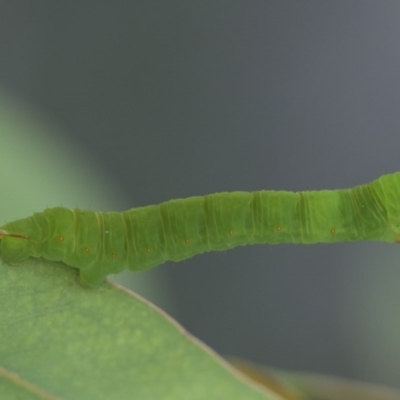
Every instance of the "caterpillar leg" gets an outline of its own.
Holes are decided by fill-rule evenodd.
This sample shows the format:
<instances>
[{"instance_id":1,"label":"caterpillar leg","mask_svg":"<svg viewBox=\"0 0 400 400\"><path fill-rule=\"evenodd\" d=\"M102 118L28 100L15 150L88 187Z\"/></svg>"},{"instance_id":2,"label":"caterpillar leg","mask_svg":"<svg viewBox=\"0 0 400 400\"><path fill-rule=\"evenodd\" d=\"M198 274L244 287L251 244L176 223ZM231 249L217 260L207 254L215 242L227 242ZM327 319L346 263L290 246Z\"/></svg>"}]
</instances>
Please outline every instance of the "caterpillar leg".
<instances>
[{"instance_id":1,"label":"caterpillar leg","mask_svg":"<svg viewBox=\"0 0 400 400\"><path fill-rule=\"evenodd\" d=\"M100 273L99 272L99 268L81 268L80 271L79 281L82 286L89 287L95 287L99 285L103 282L104 282L105 278L104 274Z\"/></svg>"}]
</instances>

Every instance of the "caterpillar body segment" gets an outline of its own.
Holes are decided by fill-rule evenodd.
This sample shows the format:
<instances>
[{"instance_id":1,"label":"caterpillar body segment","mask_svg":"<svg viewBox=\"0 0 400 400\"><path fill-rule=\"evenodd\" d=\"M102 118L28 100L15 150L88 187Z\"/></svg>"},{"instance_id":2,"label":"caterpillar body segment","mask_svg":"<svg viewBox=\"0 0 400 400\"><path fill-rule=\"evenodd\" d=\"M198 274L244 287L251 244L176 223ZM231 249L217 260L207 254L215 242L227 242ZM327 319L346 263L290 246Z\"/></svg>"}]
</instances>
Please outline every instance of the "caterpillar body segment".
<instances>
[{"instance_id":1,"label":"caterpillar body segment","mask_svg":"<svg viewBox=\"0 0 400 400\"><path fill-rule=\"evenodd\" d=\"M285 191L228 192L168 201L157 205L134 208L124 212L99 212L58 207L47 209L30 217L9 223L0 228L0 247L3 260L8 263L15 264L29 257L42 257L49 260L61 261L80 270L81 282L86 285L94 285L100 282L109 274L128 269L134 271L147 270L168 260L179 261L207 251L220 251L247 244L312 243L321 242L330 243L344 241L367 240L395 242L400 240L400 173L385 175L371 183L350 189L293 192Z\"/></svg>"}]
</instances>

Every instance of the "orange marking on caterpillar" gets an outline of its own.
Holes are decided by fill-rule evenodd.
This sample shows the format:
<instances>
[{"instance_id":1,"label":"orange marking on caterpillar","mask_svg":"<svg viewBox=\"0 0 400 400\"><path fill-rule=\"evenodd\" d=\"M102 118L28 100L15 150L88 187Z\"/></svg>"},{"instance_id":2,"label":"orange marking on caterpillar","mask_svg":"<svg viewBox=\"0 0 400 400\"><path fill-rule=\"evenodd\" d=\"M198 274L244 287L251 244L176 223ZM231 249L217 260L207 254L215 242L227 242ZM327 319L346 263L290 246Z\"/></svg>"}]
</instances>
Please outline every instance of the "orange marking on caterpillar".
<instances>
[{"instance_id":1,"label":"orange marking on caterpillar","mask_svg":"<svg viewBox=\"0 0 400 400\"><path fill-rule=\"evenodd\" d=\"M336 234L336 229L332 228L330 231L330 232L332 235Z\"/></svg>"},{"instance_id":2,"label":"orange marking on caterpillar","mask_svg":"<svg viewBox=\"0 0 400 400\"><path fill-rule=\"evenodd\" d=\"M150 250L152 249L148 247L146 250L147 253L150 254L152 250Z\"/></svg>"},{"instance_id":3,"label":"orange marking on caterpillar","mask_svg":"<svg viewBox=\"0 0 400 400\"><path fill-rule=\"evenodd\" d=\"M59 239L60 242L64 241L64 239L65 239L63 235L60 235L58 239Z\"/></svg>"},{"instance_id":4,"label":"orange marking on caterpillar","mask_svg":"<svg viewBox=\"0 0 400 400\"><path fill-rule=\"evenodd\" d=\"M114 253L112 253L111 256L111 258L115 259L116 258L116 254Z\"/></svg>"},{"instance_id":5,"label":"orange marking on caterpillar","mask_svg":"<svg viewBox=\"0 0 400 400\"><path fill-rule=\"evenodd\" d=\"M187 244L191 241L187 238L184 240L186 244Z\"/></svg>"},{"instance_id":6,"label":"orange marking on caterpillar","mask_svg":"<svg viewBox=\"0 0 400 400\"><path fill-rule=\"evenodd\" d=\"M282 227L281 226L277 226L276 229L278 232L282 231Z\"/></svg>"},{"instance_id":7,"label":"orange marking on caterpillar","mask_svg":"<svg viewBox=\"0 0 400 400\"><path fill-rule=\"evenodd\" d=\"M90 252L90 248L89 247L85 247L85 250L84 248L85 253L89 253Z\"/></svg>"},{"instance_id":8,"label":"orange marking on caterpillar","mask_svg":"<svg viewBox=\"0 0 400 400\"><path fill-rule=\"evenodd\" d=\"M235 233L233 229L231 229L230 231L229 229L229 234L231 235L235 235L233 234Z\"/></svg>"}]
</instances>

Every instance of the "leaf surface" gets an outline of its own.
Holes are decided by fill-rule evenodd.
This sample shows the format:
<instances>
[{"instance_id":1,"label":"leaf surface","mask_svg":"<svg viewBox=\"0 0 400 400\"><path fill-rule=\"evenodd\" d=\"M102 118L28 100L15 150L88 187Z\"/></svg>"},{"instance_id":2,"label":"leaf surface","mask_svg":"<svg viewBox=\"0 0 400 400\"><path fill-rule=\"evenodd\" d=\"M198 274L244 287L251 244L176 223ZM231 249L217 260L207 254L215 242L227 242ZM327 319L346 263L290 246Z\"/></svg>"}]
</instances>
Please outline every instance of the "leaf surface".
<instances>
[{"instance_id":1,"label":"leaf surface","mask_svg":"<svg viewBox=\"0 0 400 400\"><path fill-rule=\"evenodd\" d=\"M12 393L26 392L24 399L48 398L77 399L152 399L249 399L283 400L281 396L268 391L263 392L229 367L227 363L191 336L169 317L156 308L132 293L106 282L97 289L87 289L80 286L77 280L77 271L60 263L53 263L37 260L30 260L17 266L0 264L0 301L0 369L0 388Z\"/></svg>"}]
</instances>

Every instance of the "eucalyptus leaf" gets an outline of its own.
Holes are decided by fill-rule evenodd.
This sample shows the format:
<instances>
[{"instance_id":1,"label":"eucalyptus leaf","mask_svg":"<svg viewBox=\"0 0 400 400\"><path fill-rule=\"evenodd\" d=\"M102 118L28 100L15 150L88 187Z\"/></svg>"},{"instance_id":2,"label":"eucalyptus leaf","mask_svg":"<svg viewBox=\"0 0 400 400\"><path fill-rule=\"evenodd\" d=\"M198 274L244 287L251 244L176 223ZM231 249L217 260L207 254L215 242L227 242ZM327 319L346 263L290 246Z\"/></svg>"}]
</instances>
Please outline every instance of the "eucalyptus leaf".
<instances>
[{"instance_id":1,"label":"eucalyptus leaf","mask_svg":"<svg viewBox=\"0 0 400 400\"><path fill-rule=\"evenodd\" d=\"M96 289L86 289L79 285L76 270L62 264L30 259L18 266L0 265L0 288L1 298L0 321L0 366L8 375L0 374L0 389L12 393L10 388L15 387L15 396L22 391L26 391L25 399L47 398L28 388L33 387L55 398L70 399L119 399L152 399L210 399L283 400L281 396L253 385L210 350L200 343L169 317L158 309L132 293L116 285L105 283ZM12 380L9 376L18 376L20 380Z\"/></svg>"}]
</instances>

